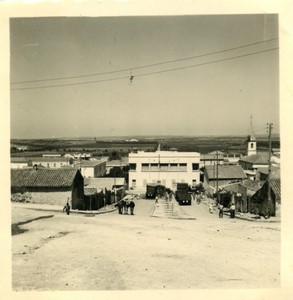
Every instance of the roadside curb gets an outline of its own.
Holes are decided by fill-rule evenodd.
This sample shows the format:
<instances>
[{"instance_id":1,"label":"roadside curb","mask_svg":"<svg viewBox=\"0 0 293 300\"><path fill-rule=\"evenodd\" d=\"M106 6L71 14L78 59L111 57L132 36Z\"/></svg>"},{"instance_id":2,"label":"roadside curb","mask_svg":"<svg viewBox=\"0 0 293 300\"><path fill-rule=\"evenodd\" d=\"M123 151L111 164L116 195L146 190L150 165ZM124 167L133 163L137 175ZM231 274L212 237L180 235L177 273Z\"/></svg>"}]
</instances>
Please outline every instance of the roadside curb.
<instances>
[{"instance_id":1,"label":"roadside curb","mask_svg":"<svg viewBox=\"0 0 293 300\"><path fill-rule=\"evenodd\" d=\"M254 222L265 223L281 223L281 220L279 219L274 219L276 220L270 219L259 219L251 218L243 216L242 216L235 214L235 219L240 219L246 221ZM230 214L228 212L224 212L224 215L229 216ZM209 204L205 201L202 202L207 206L209 206ZM217 209L212 209L216 212L218 212Z\"/></svg>"},{"instance_id":2,"label":"roadside curb","mask_svg":"<svg viewBox=\"0 0 293 300\"><path fill-rule=\"evenodd\" d=\"M18 207L26 209L30 209L40 211L47 211L51 212L66 213L64 212L63 212L63 208L58 209L56 208L51 207L53 208L48 207L44 208L36 206L34 208L33 204L27 205L27 207L24 203L22 207L22 205L16 205L16 207ZM111 208L111 209L100 211L92 211L74 210L70 210L70 214L74 214L91 215L96 215L109 213L113 212L117 210L117 208Z\"/></svg>"}]
</instances>

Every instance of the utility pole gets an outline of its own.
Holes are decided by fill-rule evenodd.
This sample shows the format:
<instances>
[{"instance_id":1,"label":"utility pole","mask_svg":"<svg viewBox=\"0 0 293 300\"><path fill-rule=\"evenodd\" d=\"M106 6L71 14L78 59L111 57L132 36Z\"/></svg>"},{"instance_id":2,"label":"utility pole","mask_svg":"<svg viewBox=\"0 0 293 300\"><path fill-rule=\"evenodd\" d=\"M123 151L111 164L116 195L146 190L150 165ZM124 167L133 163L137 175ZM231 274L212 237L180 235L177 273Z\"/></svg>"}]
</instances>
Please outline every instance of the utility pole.
<instances>
[{"instance_id":1,"label":"utility pole","mask_svg":"<svg viewBox=\"0 0 293 300\"><path fill-rule=\"evenodd\" d=\"M215 176L216 178L215 169L215 155L213 155L213 186L215 189Z\"/></svg>"},{"instance_id":2,"label":"utility pole","mask_svg":"<svg viewBox=\"0 0 293 300\"><path fill-rule=\"evenodd\" d=\"M271 193L270 179L271 175L271 154L272 150L271 141L271 135L273 123L267 123L268 127L268 131L269 147L268 166L269 164L268 171L268 179L267 177L268 185L268 200L267 209L268 217L270 217L270 209L272 204Z\"/></svg>"},{"instance_id":3,"label":"utility pole","mask_svg":"<svg viewBox=\"0 0 293 300\"><path fill-rule=\"evenodd\" d=\"M216 164L216 185L217 199L217 203L219 203L219 195L218 180L218 151L217 149L216 156L216 161L217 159Z\"/></svg>"}]
</instances>

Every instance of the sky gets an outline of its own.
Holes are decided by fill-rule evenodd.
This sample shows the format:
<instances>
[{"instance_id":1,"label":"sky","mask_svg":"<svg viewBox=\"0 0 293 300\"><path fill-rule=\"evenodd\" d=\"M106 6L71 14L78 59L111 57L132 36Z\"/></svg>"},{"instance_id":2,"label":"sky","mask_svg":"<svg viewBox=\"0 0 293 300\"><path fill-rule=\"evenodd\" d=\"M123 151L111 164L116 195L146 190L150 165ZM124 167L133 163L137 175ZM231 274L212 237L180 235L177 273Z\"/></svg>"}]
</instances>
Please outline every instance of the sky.
<instances>
[{"instance_id":1,"label":"sky","mask_svg":"<svg viewBox=\"0 0 293 300\"><path fill-rule=\"evenodd\" d=\"M41 138L162 135L248 135L251 115L255 135L266 134L267 123L274 123L273 133L279 132L279 64L278 15L251 14L247 15L204 15L129 17L66 17L10 18L10 104L11 138Z\"/></svg>"}]
</instances>

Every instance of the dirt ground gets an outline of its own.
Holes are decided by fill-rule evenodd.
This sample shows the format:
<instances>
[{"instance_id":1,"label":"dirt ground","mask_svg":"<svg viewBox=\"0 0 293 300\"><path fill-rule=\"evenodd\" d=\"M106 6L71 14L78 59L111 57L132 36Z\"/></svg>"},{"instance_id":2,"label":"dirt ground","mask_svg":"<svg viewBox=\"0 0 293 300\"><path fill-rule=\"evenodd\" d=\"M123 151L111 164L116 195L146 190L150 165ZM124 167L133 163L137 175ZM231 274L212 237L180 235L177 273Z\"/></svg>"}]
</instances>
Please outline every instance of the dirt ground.
<instances>
[{"instance_id":1,"label":"dirt ground","mask_svg":"<svg viewBox=\"0 0 293 300\"><path fill-rule=\"evenodd\" d=\"M227 216L220 220L216 213L210 214L206 205L202 203L182 208L197 219L193 220L184 220L150 217L154 204L152 200L136 199L135 215L120 215L116 212L92 216L86 216L82 214L72 214L68 216L60 212L40 211L25 208L25 204L21 206L12 204L12 278L13 290L131 290L164 289L191 289L206 288L210 289L243 288L278 288L280 284L280 223L267 223L253 222L237 219L231 219Z\"/></svg>"}]
</instances>

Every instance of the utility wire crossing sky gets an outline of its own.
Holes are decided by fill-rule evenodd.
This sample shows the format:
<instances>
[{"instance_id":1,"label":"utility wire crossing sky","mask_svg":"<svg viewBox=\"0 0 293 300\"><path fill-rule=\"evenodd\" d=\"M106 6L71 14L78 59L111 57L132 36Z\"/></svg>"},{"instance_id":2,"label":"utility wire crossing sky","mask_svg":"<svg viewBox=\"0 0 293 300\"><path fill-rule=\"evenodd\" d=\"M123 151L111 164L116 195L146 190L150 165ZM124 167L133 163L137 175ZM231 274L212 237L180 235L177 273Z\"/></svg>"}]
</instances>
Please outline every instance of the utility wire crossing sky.
<instances>
[{"instance_id":1,"label":"utility wire crossing sky","mask_svg":"<svg viewBox=\"0 0 293 300\"><path fill-rule=\"evenodd\" d=\"M77 17L63 18L15 18L10 21L11 55L11 136L17 138L30 138L75 136L164 135L186 135L237 134L248 129L251 114L256 128L263 128L264 134L267 122L279 123L278 28L278 15L217 15L212 16L129 17L81 18Z\"/></svg>"}]
</instances>

